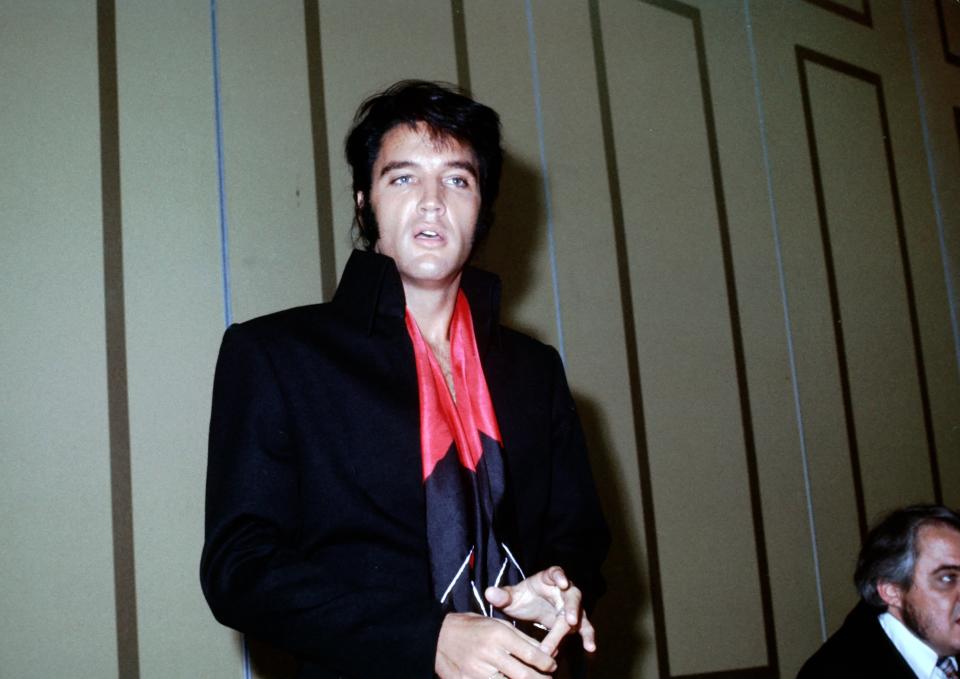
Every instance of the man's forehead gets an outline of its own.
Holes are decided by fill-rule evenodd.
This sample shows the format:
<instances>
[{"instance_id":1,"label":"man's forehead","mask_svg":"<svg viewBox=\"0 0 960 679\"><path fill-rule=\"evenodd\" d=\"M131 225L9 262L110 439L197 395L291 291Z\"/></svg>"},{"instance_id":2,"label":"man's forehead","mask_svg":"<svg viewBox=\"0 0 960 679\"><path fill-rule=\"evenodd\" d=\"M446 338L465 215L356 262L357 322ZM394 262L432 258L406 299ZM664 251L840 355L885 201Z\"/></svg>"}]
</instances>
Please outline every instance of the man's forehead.
<instances>
[{"instance_id":1,"label":"man's forehead","mask_svg":"<svg viewBox=\"0 0 960 679\"><path fill-rule=\"evenodd\" d=\"M948 524L940 522L932 522L921 527L917 536L918 557L922 560L936 562L941 565L945 563L956 565L960 565L960 530Z\"/></svg>"},{"instance_id":2,"label":"man's forehead","mask_svg":"<svg viewBox=\"0 0 960 679\"><path fill-rule=\"evenodd\" d=\"M434 151L439 153L450 152L462 152L474 160L475 152L470 144L447 132L429 125L423 121L418 121L414 123L401 122L388 129L382 138L378 155L378 160L383 154L384 150L402 140L410 141L414 137Z\"/></svg>"}]
</instances>

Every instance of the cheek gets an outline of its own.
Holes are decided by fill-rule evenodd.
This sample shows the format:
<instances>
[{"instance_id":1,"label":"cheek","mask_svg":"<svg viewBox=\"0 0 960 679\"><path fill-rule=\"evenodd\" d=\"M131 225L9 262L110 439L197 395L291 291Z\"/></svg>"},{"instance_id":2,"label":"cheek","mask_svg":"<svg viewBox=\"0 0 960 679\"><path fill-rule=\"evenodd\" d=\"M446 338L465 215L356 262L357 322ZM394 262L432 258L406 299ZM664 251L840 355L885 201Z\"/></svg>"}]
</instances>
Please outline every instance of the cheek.
<instances>
[{"instance_id":1,"label":"cheek","mask_svg":"<svg viewBox=\"0 0 960 679\"><path fill-rule=\"evenodd\" d=\"M386 230L390 230L402 220L404 212L404 201L395 196L382 196L376 202L372 203L372 207L382 234Z\"/></svg>"},{"instance_id":2,"label":"cheek","mask_svg":"<svg viewBox=\"0 0 960 679\"><path fill-rule=\"evenodd\" d=\"M474 199L464 198L456 203L456 207L457 215L464 224L472 228L475 224L479 215L480 203L479 199Z\"/></svg>"}]
</instances>

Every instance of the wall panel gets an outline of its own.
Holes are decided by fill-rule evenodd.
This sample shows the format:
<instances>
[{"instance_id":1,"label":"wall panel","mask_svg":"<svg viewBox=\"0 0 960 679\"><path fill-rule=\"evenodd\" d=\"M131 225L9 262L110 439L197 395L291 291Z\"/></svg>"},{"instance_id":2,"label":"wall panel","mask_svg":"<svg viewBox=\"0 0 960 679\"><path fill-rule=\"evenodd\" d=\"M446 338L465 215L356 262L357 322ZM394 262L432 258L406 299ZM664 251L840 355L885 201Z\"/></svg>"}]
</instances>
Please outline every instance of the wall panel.
<instances>
[{"instance_id":1,"label":"wall panel","mask_svg":"<svg viewBox=\"0 0 960 679\"><path fill-rule=\"evenodd\" d=\"M791 677L807 655L801 648L819 643L821 633L817 573L804 470L805 438L794 389L795 359L791 342L793 322L785 308L789 299L782 281L783 270L775 199L757 186L769 186L769 152L764 128L768 111L758 98L753 61L756 56L749 6L742 5L738 14L723 5L707 1L700 4L717 135L717 147L722 174L731 245L731 260L736 279L739 324L742 334L745 376L749 387L751 420L756 452L757 475L779 675Z\"/></svg>"},{"instance_id":2,"label":"wall panel","mask_svg":"<svg viewBox=\"0 0 960 679\"><path fill-rule=\"evenodd\" d=\"M915 84L922 114L919 133L925 153L918 164L923 165L923 170L901 173L902 195L921 198L924 210L915 215L911 211L914 202L905 200L905 215L908 232L917 232L910 238L911 252L916 252L920 263L915 269L918 307L925 352L932 410L938 450L945 451L939 457L945 503L960 505L960 488L946 480L960 477L960 456L946 452L960 450L960 431L957 414L960 410L960 307L960 153L960 134L954 114L955 107L960 106L960 62L949 61L937 39L938 23L936 7L930 4L907 4L904 17L908 20L917 80ZM904 144L907 153L920 151L921 143ZM954 13L953 28L960 32L960 18ZM891 107L892 120L900 112L898 107ZM916 185L908 186L907 181L919 179ZM897 148L898 158L905 153Z\"/></svg>"},{"instance_id":3,"label":"wall panel","mask_svg":"<svg viewBox=\"0 0 960 679\"><path fill-rule=\"evenodd\" d=\"M769 621L758 555L764 548L754 500L752 431L743 408L748 402L741 369L739 327L731 312L737 305L730 277L727 223L707 73L703 66L702 29L698 12L689 6L670 2L649 6L623 2L603 18L613 126L622 186L626 176L637 183L628 194L621 189L636 318L658 320L638 327L637 348L643 385L649 468L658 532L659 565L662 588L663 623L666 644L670 673L678 675L760 667L777 663L765 631ZM718 591L705 582L720 611L735 615L740 625L736 634L728 634L721 620L700 606L707 590L698 588L697 575L709 562L714 577L728 585ZM665 315L666 306L686 308L686 315Z\"/></svg>"},{"instance_id":4,"label":"wall panel","mask_svg":"<svg viewBox=\"0 0 960 679\"><path fill-rule=\"evenodd\" d=\"M939 475L936 471L936 451L929 425L929 411L923 362L916 330L913 290L902 237L902 218L892 155L887 155L883 140L889 136L880 80L873 73L856 70L843 62L822 61L818 53L798 52L805 96L809 96L808 129L817 185L821 232L828 270L838 356L842 374L848 437L854 469L884 469L884 474L864 473L858 492L864 531L868 520L887 508L939 496ZM933 464L916 464L925 457Z\"/></svg>"},{"instance_id":5,"label":"wall panel","mask_svg":"<svg viewBox=\"0 0 960 679\"><path fill-rule=\"evenodd\" d=\"M353 215L350 175L344 159L343 145L359 101L400 79L437 79L455 83L457 76L451 8L449 0L426 0L413 4L399 0L361 0L353 2L322 2L319 11L320 35L325 93L332 206L337 270L342 271L352 246L350 229Z\"/></svg>"},{"instance_id":6,"label":"wall panel","mask_svg":"<svg viewBox=\"0 0 960 679\"><path fill-rule=\"evenodd\" d=\"M857 524L873 523L879 513L906 501L936 499L935 470L945 479L953 465L952 417L944 414L955 402L956 383L950 313L931 197L939 191L929 183L922 156L923 134L908 54L887 48L907 41L900 6L874 4L872 28L860 25L805 2L787 6L752 5L759 60L759 79L768 116L773 197L781 226L785 274L798 363L798 387L808 456L821 579L829 631L838 627L855 597L849 582L859 538ZM837 308L854 316L838 326L822 312L830 308L832 251L816 252L806 230L817 221L816 174L825 163L797 145L798 129L807 123L797 117L806 97L798 81L785 76L793 57L786 51L796 44L874 73L858 91L847 72L821 84L820 101L806 117L815 121L816 140L825 134L833 138L831 178L824 179L827 220L850 253L835 274ZM852 360L838 350L837 331L860 338ZM858 424L852 440L846 422L837 421L846 395L850 422L870 421L865 434ZM881 132L878 92L882 88L884 101L896 101ZM858 373L845 396L841 363ZM869 498L858 513L853 502L859 484ZM875 265L878 279L866 284ZM883 237L871 231L885 224Z\"/></svg>"},{"instance_id":7,"label":"wall panel","mask_svg":"<svg viewBox=\"0 0 960 679\"><path fill-rule=\"evenodd\" d=\"M949 2L949 0L935 0L941 42L944 58L948 63L960 66L960 8L957 7L957 3Z\"/></svg>"},{"instance_id":8,"label":"wall panel","mask_svg":"<svg viewBox=\"0 0 960 679\"><path fill-rule=\"evenodd\" d=\"M559 6L552 0L532 4L541 89L548 177L550 183L559 295L564 332L567 374L587 433L593 469L607 516L612 518L613 541L607 569L609 595L601 600L593 618L603 650L591 663L592 676L650 676L656 672L653 618L646 578L643 516L639 494L640 480L636 451L638 439L644 441L642 417L635 423L635 412L641 411L638 385L632 385L630 364L635 364L635 354L630 358L625 337L635 333L623 314L632 314L632 305L621 294L617 249L618 233L622 234L622 220L615 226L614 208L606 202L608 195L619 190L615 167L607 167L604 114L597 79L606 80L602 73L602 35L593 31L597 4L566 0ZM583 83L576 95L570 91L570 81Z\"/></svg>"},{"instance_id":9,"label":"wall panel","mask_svg":"<svg viewBox=\"0 0 960 679\"><path fill-rule=\"evenodd\" d=\"M869 0L805 0L808 2L845 19L856 22L868 27L872 27L872 21L871 8Z\"/></svg>"},{"instance_id":10,"label":"wall panel","mask_svg":"<svg viewBox=\"0 0 960 679\"><path fill-rule=\"evenodd\" d=\"M118 6L117 26L120 109L120 143L130 419L138 617L141 677L183 676L234 677L240 671L234 636L214 621L199 589L198 567L203 538L203 502L209 401L214 363L224 322L211 57L211 25L208 7L185 2L160 4L147 2Z\"/></svg>"},{"instance_id":11,"label":"wall panel","mask_svg":"<svg viewBox=\"0 0 960 679\"><path fill-rule=\"evenodd\" d=\"M935 9L929 4L896 8L878 7L878 17L889 11L892 28L884 38L891 44L906 42L909 47L912 71L888 63L883 74L883 88L889 122L891 154L895 161L897 190L901 201L904 250L909 261L917 330L921 349L933 442L936 452L936 466L940 482L932 497L947 500L945 478L955 478L960 469L960 457L951 452L960 450L960 432L956 415L960 410L960 382L951 378L955 374L960 376L960 328L952 328L951 317L956 318L955 290L949 272L956 268L948 265L950 233L958 233L960 209L944 208L950 203L948 182L931 175L926 139L932 140L933 123L922 83L920 64L915 61L917 42L913 35L914 23L907 13L912 9L932 15ZM960 73L952 67L954 99L960 88ZM942 79L936 90L952 91L948 80ZM939 56L940 74L947 75L947 65ZM954 172L952 182L957 185L960 172ZM924 40L926 46L934 41Z\"/></svg>"},{"instance_id":12,"label":"wall panel","mask_svg":"<svg viewBox=\"0 0 960 679\"><path fill-rule=\"evenodd\" d=\"M766 137L769 153L770 200L779 235L779 253L783 274L785 311L789 316L796 377L797 421L802 428L800 458L807 470L805 480L811 527L810 539L816 539L816 551L813 555L819 595L816 604L826 631L834 630L841 622L856 598L849 581L860 533L854 478L847 438L840 375L829 306L830 297L827 268L817 229L817 206L811 158L806 141L803 103L794 50L798 31L826 43L844 41L850 51L864 47L862 33L870 32L865 27L806 3L774 7L759 2L750 6L757 61L757 81L764 109ZM807 648L797 654L809 655L818 640L807 637Z\"/></svg>"},{"instance_id":13,"label":"wall panel","mask_svg":"<svg viewBox=\"0 0 960 679\"><path fill-rule=\"evenodd\" d=\"M292 2L270 4L248 2L222 5L218 14L224 159L224 187L229 233L232 302L234 318L239 321L287 307L318 302L321 296L320 255L309 108L309 101L303 5Z\"/></svg>"},{"instance_id":14,"label":"wall panel","mask_svg":"<svg viewBox=\"0 0 960 679\"><path fill-rule=\"evenodd\" d=\"M96 7L91 3L4 3L0 3L0 92L0 154L0 314L0 466L0 610L0 675L14 677L83 675L117 677L117 629L115 621L106 354L104 348L106 330L100 160Z\"/></svg>"},{"instance_id":15,"label":"wall panel","mask_svg":"<svg viewBox=\"0 0 960 679\"><path fill-rule=\"evenodd\" d=\"M488 240L481 248L476 259L478 265L498 272L503 279L504 296L503 321L553 345L560 344L551 267L551 231L553 226L548 199L550 179L544 176L543 161L550 157L547 149L541 157L541 124L538 120L538 106L542 107L538 72L540 61L531 62L536 39L532 45L525 3L512 0L486 0L464 3L470 80L474 95L500 113L506 152L500 199L497 204L497 222Z\"/></svg>"}]
</instances>

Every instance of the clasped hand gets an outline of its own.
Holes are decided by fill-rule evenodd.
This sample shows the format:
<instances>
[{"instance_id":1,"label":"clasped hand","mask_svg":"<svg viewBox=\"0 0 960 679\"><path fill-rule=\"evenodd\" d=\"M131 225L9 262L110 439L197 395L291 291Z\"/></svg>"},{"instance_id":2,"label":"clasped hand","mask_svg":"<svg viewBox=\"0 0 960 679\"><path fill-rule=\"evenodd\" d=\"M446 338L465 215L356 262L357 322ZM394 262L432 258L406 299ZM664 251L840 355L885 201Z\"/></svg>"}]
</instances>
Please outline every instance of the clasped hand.
<instances>
[{"instance_id":1,"label":"clasped hand","mask_svg":"<svg viewBox=\"0 0 960 679\"><path fill-rule=\"evenodd\" d=\"M582 593L567 577L562 568L555 566L539 572L512 586L487 588L484 594L488 602L512 619L537 623L549 630L547 635L539 642L506 621L470 613L451 613L445 617L439 636L435 670L442 679L489 679L501 675L510 679L538 679L547 677L556 670L555 656L562 639L569 634L580 633L584 650L592 653L596 649L594 629L582 609Z\"/></svg>"}]
</instances>

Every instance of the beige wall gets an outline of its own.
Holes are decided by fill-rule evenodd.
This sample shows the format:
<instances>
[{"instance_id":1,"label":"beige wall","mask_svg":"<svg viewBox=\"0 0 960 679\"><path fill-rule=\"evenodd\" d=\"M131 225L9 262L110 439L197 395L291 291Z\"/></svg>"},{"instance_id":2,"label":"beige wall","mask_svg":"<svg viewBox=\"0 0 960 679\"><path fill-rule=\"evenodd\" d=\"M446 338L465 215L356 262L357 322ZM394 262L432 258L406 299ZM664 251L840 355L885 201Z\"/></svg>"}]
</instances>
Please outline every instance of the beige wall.
<instances>
[{"instance_id":1,"label":"beige wall","mask_svg":"<svg viewBox=\"0 0 960 679\"><path fill-rule=\"evenodd\" d=\"M219 1L199 2L0 0L0 633L0 677L239 677L244 667L241 639L212 620L198 588L206 430L213 365L224 322L329 297L349 252L350 184L340 146L361 97L403 76L459 81L501 112L509 155L497 226L479 259L505 278L508 322L562 348L615 539L606 569L611 591L595 613L602 638L591 677L791 676L855 601L849 578L863 526L894 505L938 499L960 506L960 5L949 0L393 0Z\"/></svg>"}]
</instances>

